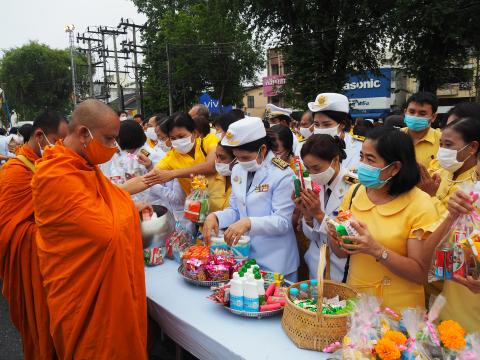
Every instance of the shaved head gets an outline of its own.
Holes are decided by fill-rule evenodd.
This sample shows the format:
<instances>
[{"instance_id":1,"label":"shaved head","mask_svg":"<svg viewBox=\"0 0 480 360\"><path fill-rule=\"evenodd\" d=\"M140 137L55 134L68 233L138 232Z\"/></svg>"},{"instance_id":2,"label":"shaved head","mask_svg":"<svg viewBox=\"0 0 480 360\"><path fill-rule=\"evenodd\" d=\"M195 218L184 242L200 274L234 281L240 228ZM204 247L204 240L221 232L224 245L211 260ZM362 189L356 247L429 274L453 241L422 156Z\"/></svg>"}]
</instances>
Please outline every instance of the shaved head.
<instances>
[{"instance_id":1,"label":"shaved head","mask_svg":"<svg viewBox=\"0 0 480 360\"><path fill-rule=\"evenodd\" d=\"M96 129L104 127L116 122L120 121L115 111L107 105L97 100L92 99L88 99L78 105L73 112L69 128L72 132L79 126L86 126L92 131Z\"/></svg>"},{"instance_id":2,"label":"shaved head","mask_svg":"<svg viewBox=\"0 0 480 360\"><path fill-rule=\"evenodd\" d=\"M85 148L94 138L102 145L108 148L116 147L116 138L118 137L120 126L120 121L118 116L115 111L105 104L97 100L90 99L84 101L75 108L69 126L69 134L65 139L64 144L85 158Z\"/></svg>"}]
</instances>

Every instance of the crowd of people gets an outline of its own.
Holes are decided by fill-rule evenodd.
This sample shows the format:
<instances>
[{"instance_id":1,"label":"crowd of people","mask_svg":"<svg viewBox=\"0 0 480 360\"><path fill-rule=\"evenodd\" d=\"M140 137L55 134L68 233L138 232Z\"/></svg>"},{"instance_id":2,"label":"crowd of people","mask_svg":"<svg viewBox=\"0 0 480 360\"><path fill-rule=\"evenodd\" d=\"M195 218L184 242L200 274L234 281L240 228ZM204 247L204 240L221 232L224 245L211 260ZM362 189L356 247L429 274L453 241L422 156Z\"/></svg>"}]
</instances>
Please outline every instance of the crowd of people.
<instances>
[{"instance_id":1,"label":"crowd of people","mask_svg":"<svg viewBox=\"0 0 480 360\"><path fill-rule=\"evenodd\" d=\"M130 120L127 113L117 113L97 100L86 100L75 108L69 120L57 112L47 111L37 117L33 123L0 135L0 209L0 278L3 282L3 294L9 302L12 321L21 333L25 359L67 359L146 358L147 312L139 212L156 204L166 207L178 221L184 221L184 204L192 189L192 175L204 175L208 182L209 214L200 230L206 243L222 229L225 241L231 245L247 234L251 240L251 255L262 269L281 273L292 282L316 277L321 244L328 244L331 279L382 298L383 305L397 311L409 307L425 307L441 291L448 301L440 318L457 320L468 332L480 331L480 281L469 277L429 285L427 279L435 249L459 216L476 210L466 189L480 189L480 106L471 102L455 106L442 124L437 120L438 100L432 93L420 92L408 98L404 114L376 121L364 119L351 120L348 98L338 93L321 93L307 105L309 109L295 119L291 110L268 104L265 119L247 116L240 110L213 116L205 105L194 105L189 112L178 112L169 116L159 113L146 118L138 114ZM342 238L325 223L340 211L351 211L356 235ZM321 191L304 189L296 196L293 179L297 161L301 162Z\"/></svg>"}]
</instances>

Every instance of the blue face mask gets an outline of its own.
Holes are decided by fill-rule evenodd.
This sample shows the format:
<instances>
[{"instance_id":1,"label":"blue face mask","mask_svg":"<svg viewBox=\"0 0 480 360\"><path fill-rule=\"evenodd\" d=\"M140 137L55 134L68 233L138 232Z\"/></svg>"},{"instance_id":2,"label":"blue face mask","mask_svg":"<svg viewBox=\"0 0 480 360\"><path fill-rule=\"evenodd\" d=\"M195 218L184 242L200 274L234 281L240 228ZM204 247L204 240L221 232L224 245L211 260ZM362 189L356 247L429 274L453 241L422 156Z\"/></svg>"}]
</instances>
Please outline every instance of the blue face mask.
<instances>
[{"instance_id":1,"label":"blue face mask","mask_svg":"<svg viewBox=\"0 0 480 360\"><path fill-rule=\"evenodd\" d=\"M383 168L379 168L368 165L369 164L360 163L358 167L358 178L361 184L368 188L378 188L386 183L391 179L381 180L380 178L381 172L390 166L391 164Z\"/></svg>"},{"instance_id":2,"label":"blue face mask","mask_svg":"<svg viewBox=\"0 0 480 360\"><path fill-rule=\"evenodd\" d=\"M421 131L427 129L430 125L430 119L428 118L414 116L406 114L404 116L404 121L406 125L410 130L415 131Z\"/></svg>"}]
</instances>

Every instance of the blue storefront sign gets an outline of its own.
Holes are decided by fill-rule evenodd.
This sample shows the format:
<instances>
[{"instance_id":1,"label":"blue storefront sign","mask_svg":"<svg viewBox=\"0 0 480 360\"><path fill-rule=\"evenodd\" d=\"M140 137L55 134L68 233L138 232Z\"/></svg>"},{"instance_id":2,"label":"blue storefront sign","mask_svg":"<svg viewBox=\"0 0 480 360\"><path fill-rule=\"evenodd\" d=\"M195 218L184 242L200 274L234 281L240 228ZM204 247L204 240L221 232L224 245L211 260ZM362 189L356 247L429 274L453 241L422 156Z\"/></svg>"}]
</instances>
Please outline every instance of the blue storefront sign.
<instances>
[{"instance_id":1,"label":"blue storefront sign","mask_svg":"<svg viewBox=\"0 0 480 360\"><path fill-rule=\"evenodd\" d=\"M354 75L350 76L343 89L344 93L349 99L352 117L376 118L385 116L390 111L391 97L391 80L392 72L390 68L381 68L378 75L372 72L368 72L362 75Z\"/></svg>"},{"instance_id":2,"label":"blue storefront sign","mask_svg":"<svg viewBox=\"0 0 480 360\"><path fill-rule=\"evenodd\" d=\"M221 106L218 99L212 99L208 93L203 93L199 98L199 102L202 104L206 105L211 113L227 113L231 111L232 110L232 106L231 105Z\"/></svg>"}]
</instances>

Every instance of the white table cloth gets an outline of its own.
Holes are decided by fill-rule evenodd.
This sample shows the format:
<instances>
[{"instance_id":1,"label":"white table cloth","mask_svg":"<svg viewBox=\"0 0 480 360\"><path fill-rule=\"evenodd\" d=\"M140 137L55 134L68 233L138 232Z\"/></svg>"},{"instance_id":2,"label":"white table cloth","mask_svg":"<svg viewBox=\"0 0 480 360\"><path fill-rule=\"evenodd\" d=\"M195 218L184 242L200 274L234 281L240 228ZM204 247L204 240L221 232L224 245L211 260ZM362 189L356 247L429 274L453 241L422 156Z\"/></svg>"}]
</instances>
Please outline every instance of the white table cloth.
<instances>
[{"instance_id":1,"label":"white table cloth","mask_svg":"<svg viewBox=\"0 0 480 360\"><path fill-rule=\"evenodd\" d=\"M313 359L320 360L329 358L329 354L299 349L287 336L281 326L281 315L262 319L244 318L231 314L219 305L207 299L211 291L207 288L196 287L188 283L177 273L178 263L167 259L163 265L145 269L149 313L156 321L166 334L182 347L201 360L218 360L241 359L264 360L298 359L304 360Z\"/></svg>"}]
</instances>

